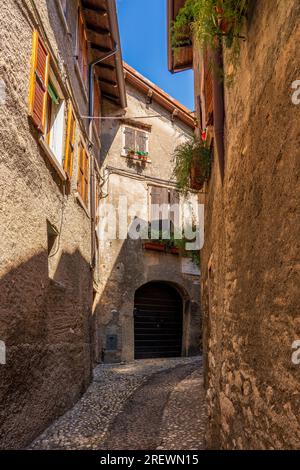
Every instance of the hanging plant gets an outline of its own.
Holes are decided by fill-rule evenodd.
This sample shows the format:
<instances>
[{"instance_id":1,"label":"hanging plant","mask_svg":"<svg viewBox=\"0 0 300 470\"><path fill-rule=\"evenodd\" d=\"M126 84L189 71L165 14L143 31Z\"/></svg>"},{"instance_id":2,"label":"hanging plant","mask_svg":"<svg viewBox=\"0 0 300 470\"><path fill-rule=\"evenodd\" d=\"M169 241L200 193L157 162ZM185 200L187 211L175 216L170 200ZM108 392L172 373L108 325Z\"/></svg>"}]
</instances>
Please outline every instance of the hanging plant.
<instances>
[{"instance_id":1,"label":"hanging plant","mask_svg":"<svg viewBox=\"0 0 300 470\"><path fill-rule=\"evenodd\" d=\"M172 37L173 47L176 48L184 45L184 41L190 40L194 40L199 44L201 48L211 47L216 48L219 43L218 38L224 38L225 46L230 49L232 53L229 59L236 70L238 61L241 39L245 39L241 34L245 18L247 15L249 0L186 0L184 7L179 12L173 25Z\"/></svg>"},{"instance_id":2,"label":"hanging plant","mask_svg":"<svg viewBox=\"0 0 300 470\"><path fill-rule=\"evenodd\" d=\"M180 191L185 194L191 189L201 189L204 183L209 180L211 168L211 164L212 156L210 148L207 147L206 142L193 138L176 147L176 148L173 154L173 160L175 164L173 175L177 181L177 186Z\"/></svg>"}]
</instances>

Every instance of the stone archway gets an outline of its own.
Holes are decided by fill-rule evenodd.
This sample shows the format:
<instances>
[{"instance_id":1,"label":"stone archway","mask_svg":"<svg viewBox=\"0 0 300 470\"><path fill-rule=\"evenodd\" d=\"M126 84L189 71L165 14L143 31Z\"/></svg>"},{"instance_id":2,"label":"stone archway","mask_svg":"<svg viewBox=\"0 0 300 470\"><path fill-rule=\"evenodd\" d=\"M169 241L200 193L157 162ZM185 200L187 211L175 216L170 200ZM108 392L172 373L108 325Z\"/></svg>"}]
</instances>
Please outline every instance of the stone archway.
<instances>
[{"instance_id":1,"label":"stone archway","mask_svg":"<svg viewBox=\"0 0 300 470\"><path fill-rule=\"evenodd\" d=\"M134 311L134 354L136 359L167 357L176 357L181 356L182 352L183 322L183 300L177 289L168 283L164 282L153 281L143 285L135 292Z\"/></svg>"}]
</instances>

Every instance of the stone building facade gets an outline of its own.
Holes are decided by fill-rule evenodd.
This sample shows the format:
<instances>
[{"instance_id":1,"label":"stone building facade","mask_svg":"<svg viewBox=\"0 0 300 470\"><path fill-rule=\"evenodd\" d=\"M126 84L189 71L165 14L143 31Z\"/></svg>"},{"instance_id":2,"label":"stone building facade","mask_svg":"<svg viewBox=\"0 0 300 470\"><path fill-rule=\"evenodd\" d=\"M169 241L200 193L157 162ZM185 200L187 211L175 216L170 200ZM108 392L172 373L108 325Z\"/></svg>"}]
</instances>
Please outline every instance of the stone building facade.
<instances>
[{"instance_id":1,"label":"stone building facade","mask_svg":"<svg viewBox=\"0 0 300 470\"><path fill-rule=\"evenodd\" d=\"M162 248L163 252L156 251L157 247L148 244L146 238L132 239L127 236L127 228L137 220L142 223L151 219L151 203L171 203L171 199L178 202L181 208L184 202L178 193L173 175L174 163L171 156L177 145L193 135L194 120L189 111L130 67L125 65L126 90L128 106L125 113L120 112L117 107L107 106L103 114L116 116L115 120L104 120L103 127L102 167L104 183L102 190L103 198L100 204L100 220L104 220L105 205L109 204L118 209L121 198L126 198L126 203L129 210L125 222L125 236L120 240L119 233L124 209L117 210L117 218L116 225L118 238L113 240L110 236L100 242L100 288L99 301L101 308L99 318L101 335L99 349L105 361L129 361L141 357L156 357L171 355L191 355L199 353L201 331L200 308L199 271L189 261L172 250ZM168 318L164 318L165 325L161 325L160 311L166 317L166 306L163 299L167 297L169 291L171 298L178 299L180 321L178 342L175 347L170 336L173 321L168 325ZM147 292L145 302L156 304L155 324L141 325L142 333L139 337L138 322L140 310L137 297L144 285ZM197 212L197 193L191 193L187 199ZM128 144L134 150L143 150L146 155L129 154ZM159 350L160 333L164 338L164 347ZM149 310L144 306L149 316L154 315ZM160 289L160 299L156 298ZM170 315L176 315L170 309Z\"/></svg>"},{"instance_id":2,"label":"stone building facade","mask_svg":"<svg viewBox=\"0 0 300 470\"><path fill-rule=\"evenodd\" d=\"M299 78L300 3L295 0L277 1L249 2L250 8L244 31L246 41L241 43L240 61L231 88L224 86L224 160L221 147L215 149L211 178L205 190L205 243L201 255L204 328L205 376L209 417L207 440L209 448L234 449L299 449L300 433L299 403L300 397L300 366L292 361L293 343L300 338L299 321L299 177L300 171L299 148L299 130L300 108L297 99L293 99ZM194 50L196 98L200 96L199 113L205 111L203 96L203 58L200 51ZM225 73L229 72L228 52L223 53ZM216 142L216 131L212 129ZM214 87L214 100L217 93Z\"/></svg>"},{"instance_id":3,"label":"stone building facade","mask_svg":"<svg viewBox=\"0 0 300 470\"><path fill-rule=\"evenodd\" d=\"M27 444L58 416L75 403L89 384L94 356L94 321L96 306L94 302L98 279L94 216L98 184L97 173L99 168L101 139L99 121L90 121L84 117L101 113L101 95L109 97L121 107L126 105L115 1L95 0L88 2L51 0L1 1L0 36L1 43L0 57L1 99L0 110L1 224L0 339L6 346L6 364L0 364L0 448L19 448ZM89 70L94 96L93 102L89 94ZM91 69L88 64L101 57L103 61Z\"/></svg>"}]
</instances>

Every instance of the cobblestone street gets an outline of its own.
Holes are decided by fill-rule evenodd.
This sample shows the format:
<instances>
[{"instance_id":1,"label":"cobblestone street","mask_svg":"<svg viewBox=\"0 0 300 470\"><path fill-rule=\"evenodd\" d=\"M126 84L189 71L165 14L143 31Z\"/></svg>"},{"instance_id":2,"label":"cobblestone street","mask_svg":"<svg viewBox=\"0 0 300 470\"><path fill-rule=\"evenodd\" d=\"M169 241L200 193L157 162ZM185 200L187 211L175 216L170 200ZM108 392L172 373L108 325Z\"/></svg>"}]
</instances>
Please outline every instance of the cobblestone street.
<instances>
[{"instance_id":1,"label":"cobblestone street","mask_svg":"<svg viewBox=\"0 0 300 470\"><path fill-rule=\"evenodd\" d=\"M193 450L204 449L204 431L206 418L201 365L201 358L191 358L140 360L130 364L100 365L94 370L94 381L78 403L68 412L59 419L31 444L30 449L82 449L133 450L137 449L146 450L162 449Z\"/></svg>"}]
</instances>

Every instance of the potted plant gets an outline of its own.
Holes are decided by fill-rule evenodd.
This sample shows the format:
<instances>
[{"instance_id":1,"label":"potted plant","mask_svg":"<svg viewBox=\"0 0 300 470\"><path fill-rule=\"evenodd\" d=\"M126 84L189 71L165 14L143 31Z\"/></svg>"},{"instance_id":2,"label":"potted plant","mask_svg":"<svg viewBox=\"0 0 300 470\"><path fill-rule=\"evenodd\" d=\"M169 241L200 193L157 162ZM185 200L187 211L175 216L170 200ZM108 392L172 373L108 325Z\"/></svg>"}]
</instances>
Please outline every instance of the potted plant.
<instances>
[{"instance_id":1,"label":"potted plant","mask_svg":"<svg viewBox=\"0 0 300 470\"><path fill-rule=\"evenodd\" d=\"M209 180L210 174L212 154L210 149L205 141L194 138L187 141L177 147L174 152L173 157L175 164L173 174L177 181L177 186L179 190L185 194L191 189L200 190L205 182Z\"/></svg>"},{"instance_id":2,"label":"potted plant","mask_svg":"<svg viewBox=\"0 0 300 470\"><path fill-rule=\"evenodd\" d=\"M184 5L179 11L173 24L172 33L172 41L174 50L183 46L189 41L197 40L196 41L204 51L207 47L218 48L220 44L219 38L224 37L225 46L231 50L230 59L234 68L237 68L238 55L240 48L240 39L246 40L241 34L241 32L248 12L249 0L186 0Z\"/></svg>"},{"instance_id":3,"label":"potted plant","mask_svg":"<svg viewBox=\"0 0 300 470\"><path fill-rule=\"evenodd\" d=\"M135 155L135 151L132 149L128 149L127 154L127 156L131 157Z\"/></svg>"}]
</instances>

